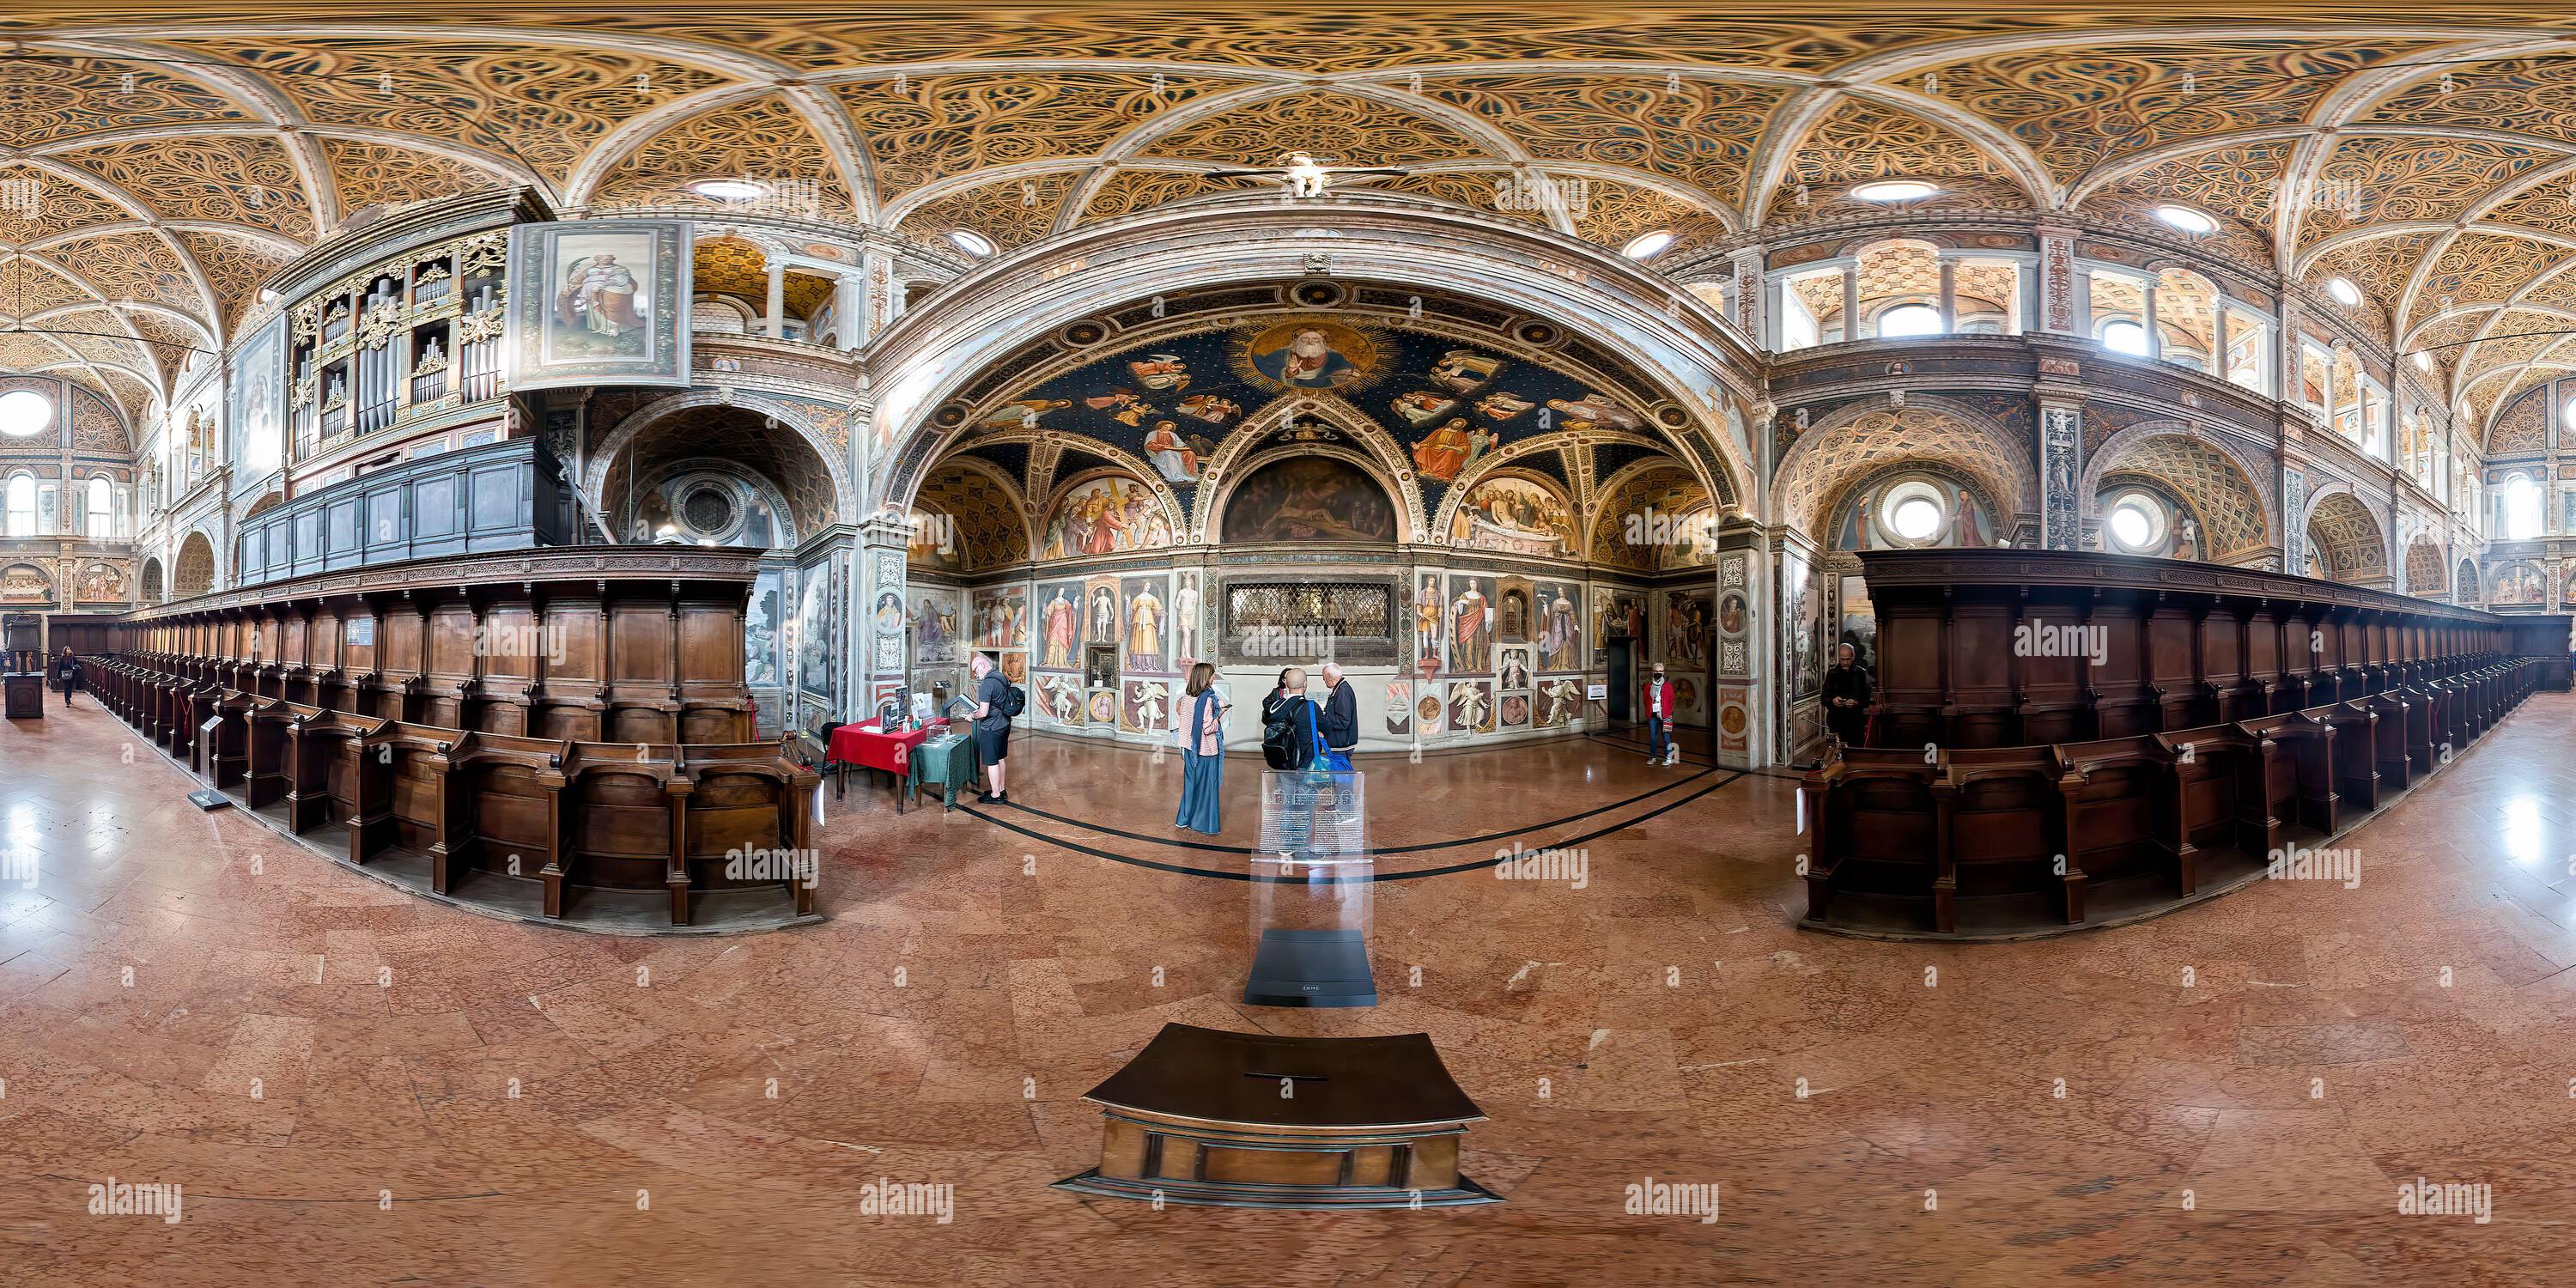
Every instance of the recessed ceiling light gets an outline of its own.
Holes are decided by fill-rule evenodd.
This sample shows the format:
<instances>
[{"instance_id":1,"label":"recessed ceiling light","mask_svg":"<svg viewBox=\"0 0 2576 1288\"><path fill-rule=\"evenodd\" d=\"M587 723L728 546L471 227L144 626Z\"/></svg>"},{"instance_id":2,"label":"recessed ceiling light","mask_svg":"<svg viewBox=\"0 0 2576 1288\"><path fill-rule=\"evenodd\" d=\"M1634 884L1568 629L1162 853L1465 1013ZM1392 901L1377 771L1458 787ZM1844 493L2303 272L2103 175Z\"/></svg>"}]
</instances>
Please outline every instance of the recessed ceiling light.
<instances>
[{"instance_id":1,"label":"recessed ceiling light","mask_svg":"<svg viewBox=\"0 0 2576 1288\"><path fill-rule=\"evenodd\" d=\"M1919 199L1933 194L1939 190L1931 183L1908 180L1886 180L1861 184L1851 190L1851 195L1860 199L1875 202L1895 202Z\"/></svg>"},{"instance_id":2,"label":"recessed ceiling light","mask_svg":"<svg viewBox=\"0 0 2576 1288\"><path fill-rule=\"evenodd\" d=\"M767 184L745 179L719 179L698 180L690 185L691 190L700 195L723 201L747 201L767 196L771 190Z\"/></svg>"},{"instance_id":3,"label":"recessed ceiling light","mask_svg":"<svg viewBox=\"0 0 2576 1288\"><path fill-rule=\"evenodd\" d=\"M2426 351L2418 351L2413 356L2414 365L2421 371L2428 372L2433 371L2434 363L2430 353Z\"/></svg>"},{"instance_id":4,"label":"recessed ceiling light","mask_svg":"<svg viewBox=\"0 0 2576 1288\"><path fill-rule=\"evenodd\" d=\"M2193 236L2205 235L2218 229L2216 221L2202 212L2178 205L2164 205L2155 208L2153 212L2156 217L2170 226Z\"/></svg>"},{"instance_id":5,"label":"recessed ceiling light","mask_svg":"<svg viewBox=\"0 0 2576 1288\"><path fill-rule=\"evenodd\" d=\"M2359 307L2363 301L2362 293L2351 281L2343 277L2336 277L2329 280L2326 284L2327 291L2334 299L2346 307Z\"/></svg>"},{"instance_id":6,"label":"recessed ceiling light","mask_svg":"<svg viewBox=\"0 0 2576 1288\"><path fill-rule=\"evenodd\" d=\"M992 255L995 250L994 244L979 234L963 229L956 229L947 231L946 236L951 242L970 256L980 258Z\"/></svg>"},{"instance_id":7,"label":"recessed ceiling light","mask_svg":"<svg viewBox=\"0 0 2576 1288\"><path fill-rule=\"evenodd\" d=\"M1674 233L1668 230L1657 230L1640 236L1627 243L1621 252L1627 257L1641 261L1649 259L1667 249L1675 239Z\"/></svg>"}]
</instances>

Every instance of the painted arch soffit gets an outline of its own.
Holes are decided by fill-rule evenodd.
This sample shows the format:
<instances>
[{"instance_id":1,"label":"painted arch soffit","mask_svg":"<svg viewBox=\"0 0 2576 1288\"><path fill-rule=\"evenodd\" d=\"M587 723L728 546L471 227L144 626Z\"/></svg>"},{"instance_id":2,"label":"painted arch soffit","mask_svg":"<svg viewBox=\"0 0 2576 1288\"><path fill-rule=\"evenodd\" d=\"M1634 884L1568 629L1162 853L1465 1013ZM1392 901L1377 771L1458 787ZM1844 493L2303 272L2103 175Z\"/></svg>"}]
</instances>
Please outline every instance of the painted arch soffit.
<instances>
[{"instance_id":1,"label":"painted arch soffit","mask_svg":"<svg viewBox=\"0 0 2576 1288\"><path fill-rule=\"evenodd\" d=\"M1494 460L1591 442L1636 439L1687 459L1702 481L1732 493L1717 446L1698 442L1687 415L1632 372L1602 370L1616 360L1546 324L1507 330L1397 312L1255 308L1181 322L1070 352L1058 341L1001 365L1028 373L1011 379L969 381L969 390L986 389L978 403L953 403L936 417L956 423L939 459L1010 443L1051 444L1065 451L1124 455L1149 462L1161 482L1186 497L1235 472L1247 450L1296 442L1345 442L1370 454L1403 492L1419 494L1422 505L1406 504L1412 528L1427 531L1447 492ZM1106 335L1105 323L1061 329L1082 340ZM1193 504L1191 529L1206 532L1209 507Z\"/></svg>"}]
</instances>

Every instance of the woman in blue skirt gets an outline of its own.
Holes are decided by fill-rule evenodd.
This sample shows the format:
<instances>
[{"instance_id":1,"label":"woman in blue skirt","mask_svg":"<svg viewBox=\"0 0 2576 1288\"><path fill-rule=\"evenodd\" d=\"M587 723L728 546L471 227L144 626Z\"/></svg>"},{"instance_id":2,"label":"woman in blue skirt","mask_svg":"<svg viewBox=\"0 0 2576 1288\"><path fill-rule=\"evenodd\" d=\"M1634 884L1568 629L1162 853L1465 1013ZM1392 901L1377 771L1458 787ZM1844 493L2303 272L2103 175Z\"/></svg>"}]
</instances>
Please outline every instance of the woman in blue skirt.
<instances>
[{"instance_id":1,"label":"woman in blue skirt","mask_svg":"<svg viewBox=\"0 0 2576 1288\"><path fill-rule=\"evenodd\" d=\"M1214 685L1216 668L1206 661L1192 667L1175 722L1176 739L1183 753L1184 785L1175 827L1214 836L1221 831L1221 794L1224 713L1227 707Z\"/></svg>"}]
</instances>

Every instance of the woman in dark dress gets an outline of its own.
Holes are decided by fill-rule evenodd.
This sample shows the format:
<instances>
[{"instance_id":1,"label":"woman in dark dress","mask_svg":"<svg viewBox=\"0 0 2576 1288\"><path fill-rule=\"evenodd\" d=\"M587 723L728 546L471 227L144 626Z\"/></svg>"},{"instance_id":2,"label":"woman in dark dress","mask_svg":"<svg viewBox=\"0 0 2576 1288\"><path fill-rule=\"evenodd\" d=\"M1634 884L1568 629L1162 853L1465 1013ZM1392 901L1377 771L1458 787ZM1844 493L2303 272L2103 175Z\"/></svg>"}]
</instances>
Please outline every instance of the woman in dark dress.
<instances>
[{"instance_id":1,"label":"woman in dark dress","mask_svg":"<svg viewBox=\"0 0 2576 1288\"><path fill-rule=\"evenodd\" d=\"M1184 785L1175 827L1211 835L1221 832L1221 791L1223 760L1223 729L1225 706L1215 685L1215 667L1209 662L1199 662L1192 667L1175 720L1177 740L1183 753Z\"/></svg>"},{"instance_id":2,"label":"woman in dark dress","mask_svg":"<svg viewBox=\"0 0 2576 1288\"><path fill-rule=\"evenodd\" d=\"M70 646L66 645L58 658L56 667L58 679L64 695L67 708L72 705L72 695L81 686L81 674L79 664Z\"/></svg>"}]
</instances>

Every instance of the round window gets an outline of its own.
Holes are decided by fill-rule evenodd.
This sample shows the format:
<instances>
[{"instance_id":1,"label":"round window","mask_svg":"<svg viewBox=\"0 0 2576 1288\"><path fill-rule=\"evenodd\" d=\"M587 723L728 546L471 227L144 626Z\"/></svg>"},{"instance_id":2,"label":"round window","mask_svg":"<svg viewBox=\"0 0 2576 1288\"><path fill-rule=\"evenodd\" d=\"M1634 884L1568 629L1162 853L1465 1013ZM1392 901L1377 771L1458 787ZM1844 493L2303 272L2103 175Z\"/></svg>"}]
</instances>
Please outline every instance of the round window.
<instances>
[{"instance_id":1,"label":"round window","mask_svg":"<svg viewBox=\"0 0 2576 1288\"><path fill-rule=\"evenodd\" d=\"M27 388L0 394L0 434L18 438L30 437L41 433L51 426L54 412L53 402L41 393Z\"/></svg>"},{"instance_id":2,"label":"round window","mask_svg":"<svg viewBox=\"0 0 2576 1288\"><path fill-rule=\"evenodd\" d=\"M2166 541L2168 521L2164 505L2145 493L2133 492L2114 499L2105 520L2105 527L2111 543L2116 549L2129 553L2161 553Z\"/></svg>"},{"instance_id":3,"label":"round window","mask_svg":"<svg viewBox=\"0 0 2576 1288\"><path fill-rule=\"evenodd\" d=\"M1942 517L1940 507L1928 498L1914 497L1900 502L1890 515L1890 525L1898 535L1913 541L1923 541L1938 532Z\"/></svg>"},{"instance_id":4,"label":"round window","mask_svg":"<svg viewBox=\"0 0 2576 1288\"><path fill-rule=\"evenodd\" d=\"M1949 517L1949 509L1941 489L1924 479L1914 478L1900 482L1888 489L1878 504L1875 518L1877 529L1887 543L1912 546L1938 544Z\"/></svg>"},{"instance_id":5,"label":"round window","mask_svg":"<svg viewBox=\"0 0 2576 1288\"><path fill-rule=\"evenodd\" d=\"M2125 545L2134 547L2146 543L2150 538L2153 528L2152 522L2141 507L2131 504L2123 506L2114 512L2112 524L2115 537Z\"/></svg>"},{"instance_id":6,"label":"round window","mask_svg":"<svg viewBox=\"0 0 2576 1288\"><path fill-rule=\"evenodd\" d=\"M733 501L716 488L699 488L688 495L683 502L682 515L690 527L702 533L713 534L727 531L735 521L735 507Z\"/></svg>"}]
</instances>

